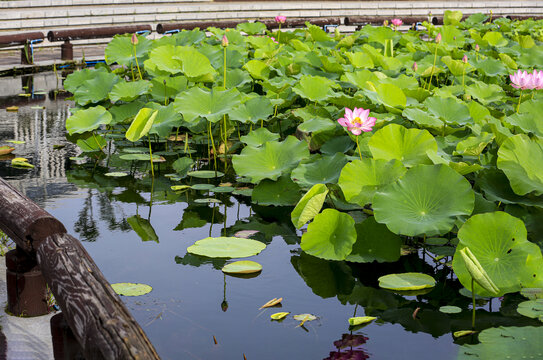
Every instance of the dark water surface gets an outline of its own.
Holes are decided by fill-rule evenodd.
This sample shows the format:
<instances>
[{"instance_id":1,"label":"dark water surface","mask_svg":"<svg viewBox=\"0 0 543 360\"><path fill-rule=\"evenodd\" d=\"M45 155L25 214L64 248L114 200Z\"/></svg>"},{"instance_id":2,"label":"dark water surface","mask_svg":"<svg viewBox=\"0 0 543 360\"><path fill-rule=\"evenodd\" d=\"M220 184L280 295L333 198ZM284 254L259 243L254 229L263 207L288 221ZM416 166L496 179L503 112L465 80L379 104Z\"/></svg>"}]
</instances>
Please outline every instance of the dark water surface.
<instances>
[{"instance_id":1,"label":"dark water surface","mask_svg":"<svg viewBox=\"0 0 543 360\"><path fill-rule=\"evenodd\" d=\"M355 343L353 357L332 357L346 359L454 359L459 348L453 341L451 331L468 329L470 325L469 299L458 295L459 284L450 280L449 274L443 269L435 269L414 253L393 264L352 264L324 261L301 253L298 245L301 234L290 223L288 211L250 207L248 198L221 194L209 195L222 200L221 204L196 204L194 200L208 195L192 190L179 196L171 192L168 186L176 184L159 174L153 184L146 175L142 179L105 177L104 172L120 170L90 161L80 166L67 158L78 154L77 148L65 141L64 125L72 103L53 97L57 82L54 74L39 74L31 78L1 78L0 86L0 145L6 145L6 140L20 140L26 143L14 145L16 156L26 157L37 168L30 170L11 169L9 160L0 161L0 174L65 224L69 232L80 240L110 282L140 282L153 286L153 292L140 297L122 297L164 359L243 359L243 353L249 359L325 359L341 345L344 353ZM262 264L263 272L253 279L224 276L220 269L226 261L205 259L186 255L186 248L197 240L210 236L231 235L244 228L262 231L255 238L268 244L264 252L250 259ZM402 296L377 288L377 277L388 273L423 270L442 280L432 292L418 296ZM158 237L158 241L143 241L131 228L126 219L137 214L149 220ZM375 315L379 319L354 333L348 331L348 317L359 315ZM484 327L508 321L498 313L489 313L487 304L478 315ZM300 327L291 315L312 313L319 318ZM461 314L449 315L437 311L441 305L458 305L464 310ZM282 308L258 310L269 299L283 297ZM290 316L282 322L270 321L270 315L279 311L291 312ZM2 108L17 103L20 112L7 112ZM34 95L24 99L17 94L33 91ZM421 308L416 319L412 316L417 306ZM32 109L35 105L46 109Z\"/></svg>"}]
</instances>

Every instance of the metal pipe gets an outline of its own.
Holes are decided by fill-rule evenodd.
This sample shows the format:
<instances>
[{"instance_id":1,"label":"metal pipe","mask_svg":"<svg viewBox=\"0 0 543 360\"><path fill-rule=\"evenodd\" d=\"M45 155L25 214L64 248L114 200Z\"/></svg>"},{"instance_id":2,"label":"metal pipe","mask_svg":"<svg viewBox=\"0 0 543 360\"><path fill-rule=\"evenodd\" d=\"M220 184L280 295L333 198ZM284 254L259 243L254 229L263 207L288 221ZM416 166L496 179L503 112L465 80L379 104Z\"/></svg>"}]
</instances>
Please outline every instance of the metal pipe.
<instances>
[{"instance_id":1,"label":"metal pipe","mask_svg":"<svg viewBox=\"0 0 543 360\"><path fill-rule=\"evenodd\" d=\"M209 27L224 28L235 28L238 24L248 22L244 19L242 20L206 21L190 22L174 23L170 23L158 24L156 28L156 32L160 34L165 34L177 30L191 30L195 28L206 29Z\"/></svg>"},{"instance_id":2,"label":"metal pipe","mask_svg":"<svg viewBox=\"0 0 543 360\"><path fill-rule=\"evenodd\" d=\"M28 32L26 33L22 33L6 35L0 35L0 47L4 47L20 45L24 45L28 42L34 40L43 40L45 35L41 32Z\"/></svg>"},{"instance_id":3,"label":"metal pipe","mask_svg":"<svg viewBox=\"0 0 543 360\"><path fill-rule=\"evenodd\" d=\"M129 26L116 26L92 28L71 29L67 30L49 31L46 38L51 42L58 41L65 41L87 39L110 38L117 34L134 33L142 31L152 31L151 25L131 25Z\"/></svg>"},{"instance_id":4,"label":"metal pipe","mask_svg":"<svg viewBox=\"0 0 543 360\"><path fill-rule=\"evenodd\" d=\"M378 16L350 16L344 18L344 24L350 26L357 26L369 24L376 25L382 25L385 20L390 21L390 17ZM429 21L429 16L407 16L405 17L401 17L401 19L405 25L415 24L419 22ZM438 25L443 23L442 18L432 17L430 22L434 25Z\"/></svg>"},{"instance_id":5,"label":"metal pipe","mask_svg":"<svg viewBox=\"0 0 543 360\"><path fill-rule=\"evenodd\" d=\"M284 28L289 28L304 27L307 22L318 26L333 25L341 25L341 17L330 17L328 18L287 18L285 22L281 27ZM279 24L273 19L261 19L257 21L264 23L268 29L275 29L279 27Z\"/></svg>"}]
</instances>

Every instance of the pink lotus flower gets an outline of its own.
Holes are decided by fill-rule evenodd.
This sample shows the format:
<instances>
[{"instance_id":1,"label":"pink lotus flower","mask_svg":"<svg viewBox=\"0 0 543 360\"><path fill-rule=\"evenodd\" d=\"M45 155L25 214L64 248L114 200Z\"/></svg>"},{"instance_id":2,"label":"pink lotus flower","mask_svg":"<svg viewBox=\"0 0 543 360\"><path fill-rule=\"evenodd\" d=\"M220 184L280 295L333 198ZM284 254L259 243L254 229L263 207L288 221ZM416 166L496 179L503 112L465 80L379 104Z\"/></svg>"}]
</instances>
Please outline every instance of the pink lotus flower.
<instances>
[{"instance_id":1,"label":"pink lotus flower","mask_svg":"<svg viewBox=\"0 0 543 360\"><path fill-rule=\"evenodd\" d=\"M466 64L468 63L468 59L467 55L464 55L462 59L462 61L465 65Z\"/></svg>"},{"instance_id":2,"label":"pink lotus flower","mask_svg":"<svg viewBox=\"0 0 543 360\"><path fill-rule=\"evenodd\" d=\"M401 26L403 23L404 22L400 19L397 18L393 19L392 18L391 23L396 27Z\"/></svg>"},{"instance_id":3,"label":"pink lotus flower","mask_svg":"<svg viewBox=\"0 0 543 360\"><path fill-rule=\"evenodd\" d=\"M519 89L523 90L528 89L532 89L534 88L533 81L533 75L528 73L525 71L518 70L517 72L511 75L510 74L511 85L516 88Z\"/></svg>"},{"instance_id":4,"label":"pink lotus flower","mask_svg":"<svg viewBox=\"0 0 543 360\"><path fill-rule=\"evenodd\" d=\"M349 108L345 108L345 114L343 118L338 119L338 123L342 126L348 128L346 129L355 135L360 135L362 131L366 132L370 132L375 124L376 118L374 117L368 117L370 111L369 109L357 108L356 107L351 111Z\"/></svg>"},{"instance_id":5,"label":"pink lotus flower","mask_svg":"<svg viewBox=\"0 0 543 360\"><path fill-rule=\"evenodd\" d=\"M440 34L439 32L435 39L435 42L438 44L441 42L442 38L441 32Z\"/></svg>"},{"instance_id":6,"label":"pink lotus flower","mask_svg":"<svg viewBox=\"0 0 543 360\"><path fill-rule=\"evenodd\" d=\"M275 21L278 23L283 24L286 22L286 16L281 16L279 15L275 17Z\"/></svg>"},{"instance_id":7,"label":"pink lotus flower","mask_svg":"<svg viewBox=\"0 0 543 360\"><path fill-rule=\"evenodd\" d=\"M475 50L477 53L480 49L479 45L477 44L476 43Z\"/></svg>"},{"instance_id":8,"label":"pink lotus flower","mask_svg":"<svg viewBox=\"0 0 543 360\"><path fill-rule=\"evenodd\" d=\"M278 42L279 41L275 41L277 40L273 37L270 37L270 38L273 42L277 44Z\"/></svg>"},{"instance_id":9,"label":"pink lotus flower","mask_svg":"<svg viewBox=\"0 0 543 360\"><path fill-rule=\"evenodd\" d=\"M543 88L543 70L534 70L532 74L532 88L538 90L542 90Z\"/></svg>"},{"instance_id":10,"label":"pink lotus flower","mask_svg":"<svg viewBox=\"0 0 543 360\"><path fill-rule=\"evenodd\" d=\"M412 69L415 73L418 69L418 66L416 62L414 62L412 66Z\"/></svg>"}]
</instances>

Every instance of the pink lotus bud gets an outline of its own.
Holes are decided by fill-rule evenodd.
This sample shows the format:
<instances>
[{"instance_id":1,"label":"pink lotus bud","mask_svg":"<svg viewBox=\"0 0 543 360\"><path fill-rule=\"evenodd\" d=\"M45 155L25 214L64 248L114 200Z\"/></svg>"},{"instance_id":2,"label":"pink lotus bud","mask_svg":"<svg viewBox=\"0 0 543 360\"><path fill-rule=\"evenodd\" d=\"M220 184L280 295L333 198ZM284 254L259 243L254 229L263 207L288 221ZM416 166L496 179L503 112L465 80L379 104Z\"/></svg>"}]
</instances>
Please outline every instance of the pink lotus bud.
<instances>
[{"instance_id":1,"label":"pink lotus bud","mask_svg":"<svg viewBox=\"0 0 543 360\"><path fill-rule=\"evenodd\" d=\"M412 66L412 70L415 72L417 71L418 67L417 63L415 61Z\"/></svg>"},{"instance_id":2,"label":"pink lotus bud","mask_svg":"<svg viewBox=\"0 0 543 360\"><path fill-rule=\"evenodd\" d=\"M227 47L229 43L228 38L227 39L226 35L223 35L222 39L221 44L223 47Z\"/></svg>"},{"instance_id":3,"label":"pink lotus bud","mask_svg":"<svg viewBox=\"0 0 543 360\"><path fill-rule=\"evenodd\" d=\"M278 23L283 24L286 22L286 16L281 16L279 15L275 17L275 21Z\"/></svg>"},{"instance_id":4,"label":"pink lotus bud","mask_svg":"<svg viewBox=\"0 0 543 360\"><path fill-rule=\"evenodd\" d=\"M388 26L388 20L384 20L383 22L383 26L386 27Z\"/></svg>"},{"instance_id":5,"label":"pink lotus bud","mask_svg":"<svg viewBox=\"0 0 543 360\"><path fill-rule=\"evenodd\" d=\"M479 45L477 44L476 43L475 50L477 53L480 49Z\"/></svg>"},{"instance_id":6,"label":"pink lotus bud","mask_svg":"<svg viewBox=\"0 0 543 360\"><path fill-rule=\"evenodd\" d=\"M401 26L403 23L404 22L400 19L397 18L393 19L392 18L391 23L396 27Z\"/></svg>"},{"instance_id":7,"label":"pink lotus bud","mask_svg":"<svg viewBox=\"0 0 543 360\"><path fill-rule=\"evenodd\" d=\"M468 59L467 55L464 55L462 59L462 61L465 65L466 64L468 63Z\"/></svg>"},{"instance_id":8,"label":"pink lotus bud","mask_svg":"<svg viewBox=\"0 0 543 360\"><path fill-rule=\"evenodd\" d=\"M133 35L132 33L131 42L133 45L137 45L139 41L136 34L134 33Z\"/></svg>"},{"instance_id":9,"label":"pink lotus bud","mask_svg":"<svg viewBox=\"0 0 543 360\"><path fill-rule=\"evenodd\" d=\"M442 38L441 32L440 34L439 32L435 39L435 42L438 44L441 42Z\"/></svg>"}]
</instances>

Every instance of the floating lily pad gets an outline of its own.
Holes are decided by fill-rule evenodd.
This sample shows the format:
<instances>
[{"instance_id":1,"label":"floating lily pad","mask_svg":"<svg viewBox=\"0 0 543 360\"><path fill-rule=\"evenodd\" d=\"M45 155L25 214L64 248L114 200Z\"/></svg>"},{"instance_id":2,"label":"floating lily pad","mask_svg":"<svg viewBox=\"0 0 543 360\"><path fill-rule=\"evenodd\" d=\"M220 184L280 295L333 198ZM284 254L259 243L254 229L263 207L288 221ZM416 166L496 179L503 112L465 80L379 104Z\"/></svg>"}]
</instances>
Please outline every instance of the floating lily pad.
<instances>
[{"instance_id":1,"label":"floating lily pad","mask_svg":"<svg viewBox=\"0 0 543 360\"><path fill-rule=\"evenodd\" d=\"M123 177L128 175L128 173L124 172L109 172L104 174L105 176L114 177Z\"/></svg>"},{"instance_id":2,"label":"floating lily pad","mask_svg":"<svg viewBox=\"0 0 543 360\"><path fill-rule=\"evenodd\" d=\"M441 306L438 311L449 314L453 314L462 312L462 309L456 306Z\"/></svg>"},{"instance_id":3,"label":"floating lily pad","mask_svg":"<svg viewBox=\"0 0 543 360\"><path fill-rule=\"evenodd\" d=\"M229 193L234 191L235 189L234 187L228 186L218 186L220 187L215 187L212 189L210 190L213 191L215 193Z\"/></svg>"},{"instance_id":4,"label":"floating lily pad","mask_svg":"<svg viewBox=\"0 0 543 360\"><path fill-rule=\"evenodd\" d=\"M284 318L290 314L290 312L279 312L271 315L270 316L272 320L276 320L276 321L284 319Z\"/></svg>"},{"instance_id":5,"label":"floating lily pad","mask_svg":"<svg viewBox=\"0 0 543 360\"><path fill-rule=\"evenodd\" d=\"M221 201L217 199L213 198L202 198L194 200L195 203L209 204L212 203L221 203Z\"/></svg>"},{"instance_id":6,"label":"floating lily pad","mask_svg":"<svg viewBox=\"0 0 543 360\"><path fill-rule=\"evenodd\" d=\"M432 288L435 286L436 282L434 278L426 274L420 273L414 273L391 274L379 277L379 286L386 289L402 291L419 290L421 289Z\"/></svg>"},{"instance_id":7,"label":"floating lily pad","mask_svg":"<svg viewBox=\"0 0 543 360\"><path fill-rule=\"evenodd\" d=\"M317 318L317 317L311 314L297 314L299 315L294 315L294 319L301 322L298 326L298 327L303 326L305 322L310 321L316 320Z\"/></svg>"},{"instance_id":8,"label":"floating lily pad","mask_svg":"<svg viewBox=\"0 0 543 360\"><path fill-rule=\"evenodd\" d=\"M191 171L187 172L187 175L198 178L215 178L224 176L224 173L220 172L221 171L203 170L198 170L196 171Z\"/></svg>"},{"instance_id":9,"label":"floating lily pad","mask_svg":"<svg viewBox=\"0 0 543 360\"><path fill-rule=\"evenodd\" d=\"M534 318L543 321L543 299L538 299L534 300L531 300L523 302L518 305L517 312L521 314L530 318Z\"/></svg>"},{"instance_id":10,"label":"floating lily pad","mask_svg":"<svg viewBox=\"0 0 543 360\"><path fill-rule=\"evenodd\" d=\"M260 232L257 230L242 230L237 232L233 235L238 238L249 238L254 235L255 235Z\"/></svg>"},{"instance_id":11,"label":"floating lily pad","mask_svg":"<svg viewBox=\"0 0 543 360\"><path fill-rule=\"evenodd\" d=\"M223 273L234 274L247 274L256 273L262 271L262 265L256 262L252 261L245 260L243 261L238 261L225 265L222 269Z\"/></svg>"},{"instance_id":12,"label":"floating lily pad","mask_svg":"<svg viewBox=\"0 0 543 360\"><path fill-rule=\"evenodd\" d=\"M192 189L197 190L210 190L216 187L212 184L195 184L191 186Z\"/></svg>"},{"instance_id":13,"label":"floating lily pad","mask_svg":"<svg viewBox=\"0 0 543 360\"><path fill-rule=\"evenodd\" d=\"M114 291L118 294L124 296L139 296L144 295L152 291L152 287L148 285L139 283L115 283L111 285Z\"/></svg>"},{"instance_id":14,"label":"floating lily pad","mask_svg":"<svg viewBox=\"0 0 543 360\"><path fill-rule=\"evenodd\" d=\"M187 248L187 253L209 257L230 258L242 258L256 255L266 248L266 245L259 241L233 237L209 237L195 242L195 243Z\"/></svg>"}]
</instances>

